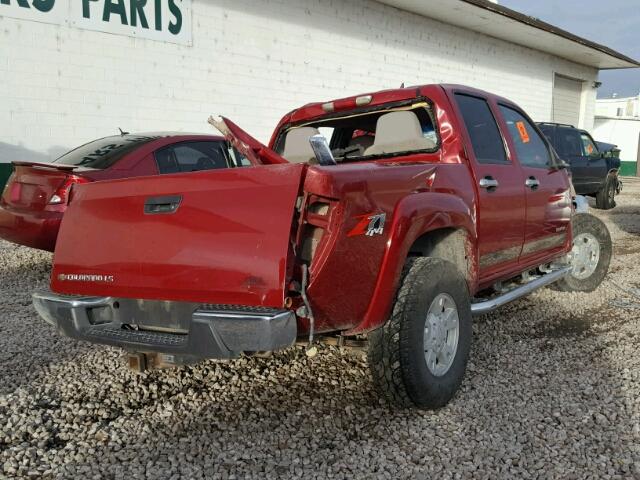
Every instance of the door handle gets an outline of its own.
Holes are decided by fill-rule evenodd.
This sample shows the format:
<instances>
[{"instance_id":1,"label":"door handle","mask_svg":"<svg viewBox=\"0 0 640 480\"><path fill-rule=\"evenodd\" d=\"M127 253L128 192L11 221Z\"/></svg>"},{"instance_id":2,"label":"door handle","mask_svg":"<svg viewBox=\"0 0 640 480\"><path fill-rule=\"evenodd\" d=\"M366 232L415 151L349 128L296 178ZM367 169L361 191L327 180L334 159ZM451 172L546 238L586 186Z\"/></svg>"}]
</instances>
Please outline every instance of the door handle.
<instances>
[{"instance_id":1,"label":"door handle","mask_svg":"<svg viewBox=\"0 0 640 480\"><path fill-rule=\"evenodd\" d=\"M492 177L490 176L486 176L479 181L479 186L490 191L495 190L499 185L498 181Z\"/></svg>"},{"instance_id":2,"label":"door handle","mask_svg":"<svg viewBox=\"0 0 640 480\"><path fill-rule=\"evenodd\" d=\"M533 190L537 189L540 185L540 183L535 177L531 176L525 181L525 185L531 189Z\"/></svg>"},{"instance_id":3,"label":"door handle","mask_svg":"<svg viewBox=\"0 0 640 480\"><path fill-rule=\"evenodd\" d=\"M145 214L174 214L178 209L182 200L182 196L177 196L170 196L150 197L145 200L144 209Z\"/></svg>"}]
</instances>

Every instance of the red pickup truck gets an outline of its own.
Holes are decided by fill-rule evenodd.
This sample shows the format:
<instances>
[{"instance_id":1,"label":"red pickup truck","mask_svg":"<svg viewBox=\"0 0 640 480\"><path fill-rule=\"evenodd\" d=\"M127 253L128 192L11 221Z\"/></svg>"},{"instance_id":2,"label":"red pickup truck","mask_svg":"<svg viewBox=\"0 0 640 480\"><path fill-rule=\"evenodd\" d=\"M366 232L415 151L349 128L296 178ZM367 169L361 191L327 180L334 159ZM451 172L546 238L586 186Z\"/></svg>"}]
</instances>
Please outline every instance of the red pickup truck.
<instances>
[{"instance_id":1,"label":"red pickup truck","mask_svg":"<svg viewBox=\"0 0 640 480\"><path fill-rule=\"evenodd\" d=\"M135 367L146 368L183 364L206 358L227 358L272 351L303 341L312 353L314 342L367 346L374 381L389 399L402 406L434 409L448 403L462 382L472 339L472 316L483 314L546 285L569 291L592 291L608 272L612 241L603 223L583 211L584 202L573 195L567 172L531 119L513 102L482 91L455 85L429 85L378 92L305 106L284 116L266 147L228 120L212 121L231 143L247 157L252 166L204 172L99 182L73 187L56 248L51 283L52 292L34 293L34 305L43 318L69 337L126 348Z\"/></svg>"}]
</instances>

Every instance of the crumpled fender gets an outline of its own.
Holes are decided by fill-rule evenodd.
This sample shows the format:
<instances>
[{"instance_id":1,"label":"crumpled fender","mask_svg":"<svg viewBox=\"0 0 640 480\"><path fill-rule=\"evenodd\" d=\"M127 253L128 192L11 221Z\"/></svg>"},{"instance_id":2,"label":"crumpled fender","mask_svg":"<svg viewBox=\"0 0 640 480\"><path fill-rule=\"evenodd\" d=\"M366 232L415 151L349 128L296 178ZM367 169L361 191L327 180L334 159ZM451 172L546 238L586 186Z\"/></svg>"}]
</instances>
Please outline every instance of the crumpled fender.
<instances>
[{"instance_id":1,"label":"crumpled fender","mask_svg":"<svg viewBox=\"0 0 640 480\"><path fill-rule=\"evenodd\" d=\"M416 239L429 232L445 228L455 228L464 230L467 236L468 254L470 258L470 268L467 280L471 292L475 291L477 283L477 237L472 207L464 202L460 197L453 194L434 192L424 192L410 195L399 202L394 211L389 239L387 243L382 263L370 303L363 320L344 335L352 335L373 330L381 326L389 316L400 280L401 273L410 249Z\"/></svg>"}]
</instances>

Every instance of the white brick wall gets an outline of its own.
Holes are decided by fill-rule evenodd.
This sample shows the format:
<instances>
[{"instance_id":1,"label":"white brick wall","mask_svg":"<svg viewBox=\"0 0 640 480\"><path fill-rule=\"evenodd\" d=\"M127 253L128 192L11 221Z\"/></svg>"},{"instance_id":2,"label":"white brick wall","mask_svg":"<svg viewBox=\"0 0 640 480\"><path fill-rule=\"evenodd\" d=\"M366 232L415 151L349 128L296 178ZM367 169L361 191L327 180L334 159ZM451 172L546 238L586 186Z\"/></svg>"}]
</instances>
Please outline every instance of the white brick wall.
<instances>
[{"instance_id":1,"label":"white brick wall","mask_svg":"<svg viewBox=\"0 0 640 480\"><path fill-rule=\"evenodd\" d=\"M100 136L116 133L119 126L132 132L159 130L210 131L206 121L209 114L224 114L266 142L279 117L300 104L385 88L436 82L462 83L499 93L521 104L535 120L550 120L553 72L585 80L583 126L592 127L595 92L590 86L598 71L535 51L388 7L370 0L193 0L193 43L192 47L0 17L0 162L13 160L17 154L38 159L55 156L65 149Z\"/></svg>"}]
</instances>

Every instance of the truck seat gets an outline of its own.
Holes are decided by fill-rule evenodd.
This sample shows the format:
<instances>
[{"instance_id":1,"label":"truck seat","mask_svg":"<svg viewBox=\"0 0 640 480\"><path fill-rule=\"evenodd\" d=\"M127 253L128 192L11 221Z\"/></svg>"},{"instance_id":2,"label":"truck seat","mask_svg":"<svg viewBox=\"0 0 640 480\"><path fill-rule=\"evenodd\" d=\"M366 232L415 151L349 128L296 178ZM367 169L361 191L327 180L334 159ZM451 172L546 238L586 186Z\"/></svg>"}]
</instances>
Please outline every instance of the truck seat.
<instances>
[{"instance_id":1,"label":"truck seat","mask_svg":"<svg viewBox=\"0 0 640 480\"><path fill-rule=\"evenodd\" d=\"M433 141L424 137L422 131L419 119L415 113L410 111L397 111L388 113L383 115L377 120L376 133L373 146L366 149L365 155L375 155L422 150L433 149L437 146Z\"/></svg>"},{"instance_id":2,"label":"truck seat","mask_svg":"<svg viewBox=\"0 0 640 480\"><path fill-rule=\"evenodd\" d=\"M289 131L286 136L284 148L282 155L285 159L292 163L305 163L307 162L316 163L316 157L312 148L309 142L310 137L320 134L318 129L311 127L300 127Z\"/></svg>"},{"instance_id":3,"label":"truck seat","mask_svg":"<svg viewBox=\"0 0 640 480\"><path fill-rule=\"evenodd\" d=\"M374 141L374 137L369 135L363 135L352 139L349 143L349 147L358 146L360 147L362 152L364 152L373 145Z\"/></svg>"}]
</instances>

